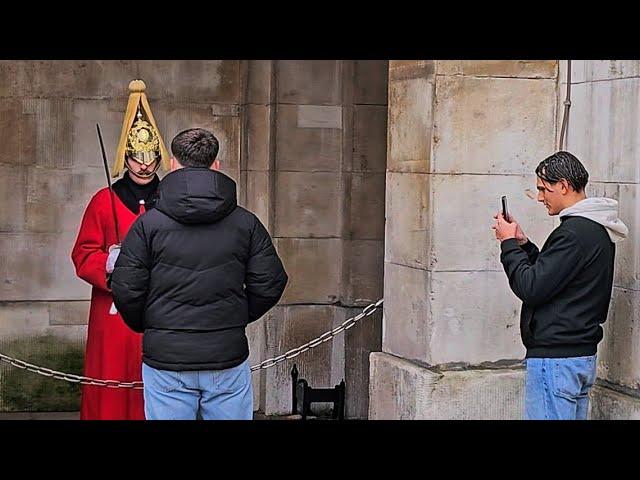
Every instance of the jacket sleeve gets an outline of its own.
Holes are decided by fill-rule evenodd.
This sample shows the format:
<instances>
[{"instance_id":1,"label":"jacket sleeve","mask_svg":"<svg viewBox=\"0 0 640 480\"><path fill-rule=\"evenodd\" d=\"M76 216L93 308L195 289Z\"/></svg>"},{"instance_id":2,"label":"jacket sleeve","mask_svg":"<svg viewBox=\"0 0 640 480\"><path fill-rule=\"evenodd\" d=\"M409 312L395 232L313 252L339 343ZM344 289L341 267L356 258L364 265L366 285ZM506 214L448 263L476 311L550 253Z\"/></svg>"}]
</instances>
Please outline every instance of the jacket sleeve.
<instances>
[{"instance_id":1,"label":"jacket sleeve","mask_svg":"<svg viewBox=\"0 0 640 480\"><path fill-rule=\"evenodd\" d=\"M509 239L501 242L501 260L512 290L523 302L531 306L536 306L546 302L563 289L575 276L580 270L584 261L584 255L580 243L572 232L564 231L553 234L544 250L538 254L535 263L531 262L527 252L520 247L515 239Z\"/></svg>"},{"instance_id":2,"label":"jacket sleeve","mask_svg":"<svg viewBox=\"0 0 640 480\"><path fill-rule=\"evenodd\" d=\"M97 288L108 291L106 272L106 262L108 255L108 249L109 245L106 245L106 236L105 227L102 220L100 201L96 194L89 203L84 213L76 241L71 254L72 261L74 264L77 276Z\"/></svg>"},{"instance_id":3,"label":"jacket sleeve","mask_svg":"<svg viewBox=\"0 0 640 480\"><path fill-rule=\"evenodd\" d=\"M255 216L255 223L251 233L250 248L245 277L245 292L248 298L249 310L249 323L257 320L276 304L280 299L288 281L288 276L276 251L269 234L260 221Z\"/></svg>"},{"instance_id":4,"label":"jacket sleeve","mask_svg":"<svg viewBox=\"0 0 640 480\"><path fill-rule=\"evenodd\" d=\"M523 245L521 245L521 247L525 252L527 255L529 259L531 264L535 263L539 254L539 250L537 246L532 242L529 240Z\"/></svg>"},{"instance_id":5,"label":"jacket sleeve","mask_svg":"<svg viewBox=\"0 0 640 480\"><path fill-rule=\"evenodd\" d=\"M144 315L149 287L151 260L148 243L145 234L143 221L141 216L132 226L123 242L121 251L115 264L114 270L111 276L111 285L115 305L126 324L134 331L140 333L144 332Z\"/></svg>"}]
</instances>

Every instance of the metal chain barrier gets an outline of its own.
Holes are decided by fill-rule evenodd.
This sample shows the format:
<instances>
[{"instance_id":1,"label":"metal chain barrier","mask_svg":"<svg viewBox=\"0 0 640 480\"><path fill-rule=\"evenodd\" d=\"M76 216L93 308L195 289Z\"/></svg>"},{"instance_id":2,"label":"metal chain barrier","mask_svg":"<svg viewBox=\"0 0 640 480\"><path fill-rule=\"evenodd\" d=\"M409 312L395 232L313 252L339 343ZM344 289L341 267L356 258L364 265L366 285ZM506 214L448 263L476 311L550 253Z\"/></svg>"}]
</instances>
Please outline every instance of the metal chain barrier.
<instances>
[{"instance_id":1,"label":"metal chain barrier","mask_svg":"<svg viewBox=\"0 0 640 480\"><path fill-rule=\"evenodd\" d=\"M279 356L271 358L251 367L251 371L269 368L285 360L293 358L308 350L317 346L329 340L338 334L354 326L361 319L374 313L377 308L383 303L383 298L371 304L364 308L362 312L356 316L346 320L339 326L323 334L317 338L301 346L291 350Z\"/></svg>"},{"instance_id":2,"label":"metal chain barrier","mask_svg":"<svg viewBox=\"0 0 640 480\"><path fill-rule=\"evenodd\" d=\"M360 320L365 317L372 315L383 303L383 299L380 300L365 307L361 313L344 321L337 327L329 331L299 347L293 349L281 355L267 359L258 364L251 367L251 371L269 368L279 363L297 356L331 339L346 330L352 327ZM143 382L122 382L115 380L106 380L98 379L61 372L38 366L32 364L0 353L0 360L15 367L33 372L44 376L75 383L87 385L103 386L109 388L124 388L143 389Z\"/></svg>"},{"instance_id":3,"label":"metal chain barrier","mask_svg":"<svg viewBox=\"0 0 640 480\"><path fill-rule=\"evenodd\" d=\"M66 373L53 370L43 367L37 366L27 362L10 357L0 353L0 360L18 368L27 370L41 375L74 383L78 383L88 385L104 386L110 388L126 388L143 389L142 382L122 382L115 380L106 380L98 379Z\"/></svg>"}]
</instances>

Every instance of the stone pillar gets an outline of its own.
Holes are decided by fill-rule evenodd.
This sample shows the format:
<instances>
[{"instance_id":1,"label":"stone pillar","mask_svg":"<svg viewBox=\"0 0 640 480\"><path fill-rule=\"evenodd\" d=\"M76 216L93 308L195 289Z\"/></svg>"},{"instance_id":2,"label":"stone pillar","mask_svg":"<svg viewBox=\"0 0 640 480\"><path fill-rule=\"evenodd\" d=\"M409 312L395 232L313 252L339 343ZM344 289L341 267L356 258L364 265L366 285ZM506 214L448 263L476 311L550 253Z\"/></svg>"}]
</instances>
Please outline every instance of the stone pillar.
<instances>
[{"instance_id":1,"label":"stone pillar","mask_svg":"<svg viewBox=\"0 0 640 480\"><path fill-rule=\"evenodd\" d=\"M640 76L640 60L626 61L572 61L572 102L566 147L582 161L590 174L587 196L606 196L618 200L620 207L620 217L629 228L629 238L617 245L614 285L608 319L604 325L605 335L598 352L598 380L591 397L591 419L640 419L640 249L638 239L640 232L640 140L638 135ZM561 61L559 106L564 99L567 79L565 61Z\"/></svg>"},{"instance_id":2,"label":"stone pillar","mask_svg":"<svg viewBox=\"0 0 640 480\"><path fill-rule=\"evenodd\" d=\"M535 168L540 160L555 150L556 116L557 61L391 61L389 69L389 98L384 293L383 352L372 355L369 417L375 419L448 418L521 418L524 373L519 363L525 354L519 336L519 301L511 292L499 259L499 247L491 229L492 215L499 210L501 195L508 195L511 213L519 219L529 237L540 245L554 225L535 199Z\"/></svg>"}]
</instances>

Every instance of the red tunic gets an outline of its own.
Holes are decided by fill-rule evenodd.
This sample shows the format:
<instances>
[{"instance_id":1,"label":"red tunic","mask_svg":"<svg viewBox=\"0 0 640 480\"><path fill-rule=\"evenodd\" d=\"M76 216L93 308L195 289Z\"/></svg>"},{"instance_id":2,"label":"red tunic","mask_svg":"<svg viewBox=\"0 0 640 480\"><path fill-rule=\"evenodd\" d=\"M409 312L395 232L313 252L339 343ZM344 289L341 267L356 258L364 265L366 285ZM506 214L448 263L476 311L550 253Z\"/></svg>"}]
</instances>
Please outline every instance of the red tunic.
<instances>
[{"instance_id":1,"label":"red tunic","mask_svg":"<svg viewBox=\"0 0 640 480\"><path fill-rule=\"evenodd\" d=\"M84 375L92 378L123 381L141 381L142 335L134 332L127 327L119 313L114 315L109 313L112 302L112 295L106 284L106 273L105 269L109 246L117 243L113 214L108 189L104 188L96 193L86 208L78 236L71 255L78 276L92 285L92 291L84 365ZM89 385L82 385L80 418L86 420L144 420L143 394L141 390L126 388L113 388ZM114 193L114 199L121 242L137 217Z\"/></svg>"}]
</instances>

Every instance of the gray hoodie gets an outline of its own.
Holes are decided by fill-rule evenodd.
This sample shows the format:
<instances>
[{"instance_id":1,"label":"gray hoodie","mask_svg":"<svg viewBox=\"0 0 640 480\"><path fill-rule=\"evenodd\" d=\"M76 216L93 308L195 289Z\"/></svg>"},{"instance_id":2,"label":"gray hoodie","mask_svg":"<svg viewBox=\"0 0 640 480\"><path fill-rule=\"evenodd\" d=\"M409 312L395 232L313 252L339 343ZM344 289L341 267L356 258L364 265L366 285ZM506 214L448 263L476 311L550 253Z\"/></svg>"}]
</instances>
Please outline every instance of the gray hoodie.
<instances>
[{"instance_id":1,"label":"gray hoodie","mask_svg":"<svg viewBox=\"0 0 640 480\"><path fill-rule=\"evenodd\" d=\"M618 201L609 198L599 197L593 197L582 200L560 212L558 217L577 216L584 217L596 222L603 226L607 231L612 242L616 243L625 239L628 234L628 228L618 217Z\"/></svg>"}]
</instances>

